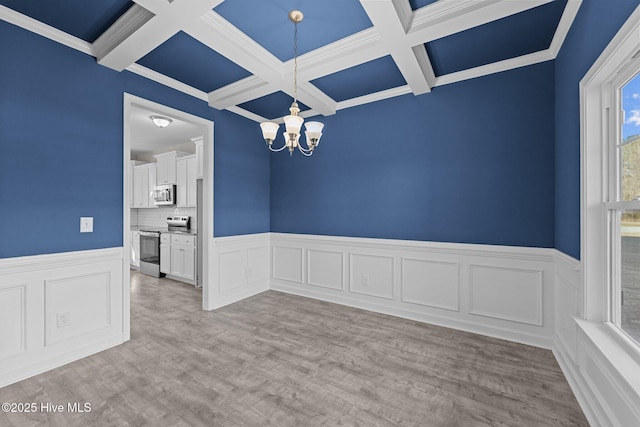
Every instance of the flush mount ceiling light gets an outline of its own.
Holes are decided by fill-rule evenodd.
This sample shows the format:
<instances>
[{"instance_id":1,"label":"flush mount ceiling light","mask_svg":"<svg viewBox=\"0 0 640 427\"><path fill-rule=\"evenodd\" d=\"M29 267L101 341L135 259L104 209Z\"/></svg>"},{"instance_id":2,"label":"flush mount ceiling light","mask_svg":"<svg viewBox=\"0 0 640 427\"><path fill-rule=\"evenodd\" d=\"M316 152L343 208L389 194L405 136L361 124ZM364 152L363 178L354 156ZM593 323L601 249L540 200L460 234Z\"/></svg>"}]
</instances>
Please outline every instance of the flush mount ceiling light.
<instances>
[{"instance_id":1,"label":"flush mount ceiling light","mask_svg":"<svg viewBox=\"0 0 640 427\"><path fill-rule=\"evenodd\" d=\"M159 116L153 115L155 116L150 116L151 121L158 127L163 128L167 127L172 121L172 119L163 116Z\"/></svg>"},{"instance_id":2,"label":"flush mount ceiling light","mask_svg":"<svg viewBox=\"0 0 640 427\"><path fill-rule=\"evenodd\" d=\"M278 152L288 147L291 156L296 147L304 156L311 156L314 150L317 146L322 135L323 124L319 122L307 122L305 125L306 133L305 131L307 148L305 148L299 143L300 133L304 119L298 115L300 111L297 101L297 24L303 20L303 13L297 10L291 10L288 15L289 19L294 23L294 91L293 102L289 110L291 114L284 117L285 129L284 137L285 141L284 145L280 148L274 149L272 145L276 138L279 126L276 122L264 122L260 124L262 131L263 137L268 146L271 151Z\"/></svg>"}]
</instances>

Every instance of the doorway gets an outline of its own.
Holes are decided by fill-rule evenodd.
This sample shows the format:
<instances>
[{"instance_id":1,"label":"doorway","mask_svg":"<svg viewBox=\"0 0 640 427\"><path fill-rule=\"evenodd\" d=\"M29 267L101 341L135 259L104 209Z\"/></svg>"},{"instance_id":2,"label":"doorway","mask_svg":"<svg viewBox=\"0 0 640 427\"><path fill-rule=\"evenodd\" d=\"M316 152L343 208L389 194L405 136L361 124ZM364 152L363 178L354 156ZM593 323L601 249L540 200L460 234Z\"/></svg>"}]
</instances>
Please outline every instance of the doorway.
<instances>
[{"instance_id":1,"label":"doorway","mask_svg":"<svg viewBox=\"0 0 640 427\"><path fill-rule=\"evenodd\" d=\"M123 140L123 245L124 249L123 264L123 331L125 340L130 339L130 303L131 281L129 271L130 257L132 246L130 239L131 222L131 205L133 198L131 159L132 161L132 148L140 149L141 143L137 139L134 131L136 121L141 120L138 116L142 114L151 123L150 115L159 115L171 118L191 132L199 133L202 140L201 150L202 162L202 193L200 215L200 227L197 231L202 243L198 249L201 253L202 265L201 279L202 291L202 310L212 310L209 299L211 271L208 261L213 245L213 131L214 123L209 120L160 104L130 94L124 93ZM147 152L153 151L147 146ZM163 144L170 144L166 140Z\"/></svg>"}]
</instances>

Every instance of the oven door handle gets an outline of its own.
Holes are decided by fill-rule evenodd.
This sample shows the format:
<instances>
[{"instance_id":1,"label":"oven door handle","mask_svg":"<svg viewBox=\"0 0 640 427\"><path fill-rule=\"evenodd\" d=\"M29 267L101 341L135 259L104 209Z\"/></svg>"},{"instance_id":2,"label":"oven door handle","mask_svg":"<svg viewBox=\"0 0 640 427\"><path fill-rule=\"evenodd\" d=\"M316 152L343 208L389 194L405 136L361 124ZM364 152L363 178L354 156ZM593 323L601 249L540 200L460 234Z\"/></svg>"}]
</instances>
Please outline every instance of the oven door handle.
<instances>
[{"instance_id":1,"label":"oven door handle","mask_svg":"<svg viewBox=\"0 0 640 427\"><path fill-rule=\"evenodd\" d=\"M160 233L148 232L139 232L139 235L142 236L151 237L155 237L159 238L160 237Z\"/></svg>"}]
</instances>

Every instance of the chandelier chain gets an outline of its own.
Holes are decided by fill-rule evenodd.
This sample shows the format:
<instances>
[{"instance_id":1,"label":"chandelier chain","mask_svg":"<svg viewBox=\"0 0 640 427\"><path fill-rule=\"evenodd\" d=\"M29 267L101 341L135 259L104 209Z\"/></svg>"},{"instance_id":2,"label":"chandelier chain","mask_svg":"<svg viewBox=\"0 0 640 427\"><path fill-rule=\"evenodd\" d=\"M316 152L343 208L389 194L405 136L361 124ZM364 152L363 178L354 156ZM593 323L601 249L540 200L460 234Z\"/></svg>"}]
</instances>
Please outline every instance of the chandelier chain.
<instances>
[{"instance_id":1,"label":"chandelier chain","mask_svg":"<svg viewBox=\"0 0 640 427\"><path fill-rule=\"evenodd\" d=\"M298 42L298 33L297 22L294 22L294 102L297 102L297 70Z\"/></svg>"}]
</instances>

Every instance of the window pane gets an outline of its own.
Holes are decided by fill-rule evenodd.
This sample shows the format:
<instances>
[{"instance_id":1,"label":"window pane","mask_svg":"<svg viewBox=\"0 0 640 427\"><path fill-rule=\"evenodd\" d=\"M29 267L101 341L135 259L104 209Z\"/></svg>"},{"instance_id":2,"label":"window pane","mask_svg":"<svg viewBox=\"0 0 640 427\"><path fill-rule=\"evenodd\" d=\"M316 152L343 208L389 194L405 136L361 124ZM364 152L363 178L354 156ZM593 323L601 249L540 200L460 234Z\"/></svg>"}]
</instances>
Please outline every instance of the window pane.
<instances>
[{"instance_id":1,"label":"window pane","mask_svg":"<svg viewBox=\"0 0 640 427\"><path fill-rule=\"evenodd\" d=\"M635 140L622 146L621 159L622 164L621 177L621 200L624 201L634 200L635 199L640 200L640 139L638 135L636 135Z\"/></svg>"},{"instance_id":2,"label":"window pane","mask_svg":"<svg viewBox=\"0 0 640 427\"><path fill-rule=\"evenodd\" d=\"M622 294L621 317L621 328L635 340L640 343L640 211L627 211L622 213L621 224L621 288Z\"/></svg>"},{"instance_id":3,"label":"window pane","mask_svg":"<svg viewBox=\"0 0 640 427\"><path fill-rule=\"evenodd\" d=\"M622 99L622 108L624 112L624 121L622 125L622 135L620 159L621 165L620 164L621 189L620 200L625 201L633 200L640 197L640 75L636 75L635 77L622 87L621 93Z\"/></svg>"}]
</instances>

